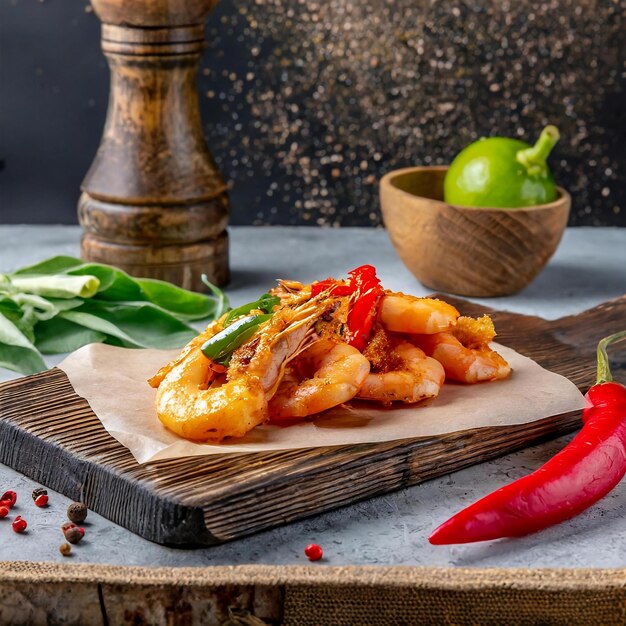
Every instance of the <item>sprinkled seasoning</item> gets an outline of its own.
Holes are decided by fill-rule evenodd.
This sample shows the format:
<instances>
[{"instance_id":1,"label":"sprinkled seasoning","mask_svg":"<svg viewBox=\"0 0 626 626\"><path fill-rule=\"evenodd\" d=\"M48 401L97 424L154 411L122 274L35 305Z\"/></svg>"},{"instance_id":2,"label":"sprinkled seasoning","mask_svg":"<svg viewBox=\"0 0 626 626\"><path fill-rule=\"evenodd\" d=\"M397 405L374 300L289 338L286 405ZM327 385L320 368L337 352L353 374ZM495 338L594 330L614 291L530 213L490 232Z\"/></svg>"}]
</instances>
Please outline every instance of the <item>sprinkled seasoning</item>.
<instances>
[{"instance_id":1,"label":"sprinkled seasoning","mask_svg":"<svg viewBox=\"0 0 626 626\"><path fill-rule=\"evenodd\" d=\"M553 166L558 182L576 193L572 223L625 224L626 186L620 184L620 143L611 129L618 128L622 109L620 68L615 52L623 47L623 2L584 3L552 2L442 2L329 0L303 3L299 0L245 1L220 4L208 20L208 48L200 75L200 90L209 146L232 187L233 223L347 225L380 225L376 182L385 171L413 164L430 165L448 163L457 152L480 136L495 133L512 137L532 137L548 122L557 123L564 136ZM257 206L256 213L246 213L249 206Z\"/></svg>"}]
</instances>

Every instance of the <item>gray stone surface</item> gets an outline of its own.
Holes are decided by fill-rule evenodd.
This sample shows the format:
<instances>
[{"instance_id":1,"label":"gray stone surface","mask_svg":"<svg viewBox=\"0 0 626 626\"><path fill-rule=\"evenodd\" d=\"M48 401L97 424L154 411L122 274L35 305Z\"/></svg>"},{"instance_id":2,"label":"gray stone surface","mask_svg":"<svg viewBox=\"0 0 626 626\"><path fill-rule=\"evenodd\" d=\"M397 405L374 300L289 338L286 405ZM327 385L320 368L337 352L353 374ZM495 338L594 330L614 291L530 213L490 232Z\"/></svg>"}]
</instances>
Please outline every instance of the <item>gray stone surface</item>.
<instances>
[{"instance_id":1,"label":"gray stone surface","mask_svg":"<svg viewBox=\"0 0 626 626\"><path fill-rule=\"evenodd\" d=\"M482 495L534 469L561 448L569 437L564 437L429 482L221 546L192 550L169 549L147 542L92 512L87 520L85 539L66 560L57 550L63 539L59 527L64 520L68 499L51 491L48 509L36 509L30 497L34 482L8 468L0 465L0 489L14 488L20 496L15 512L29 521L29 532L20 536L11 531L9 519L0 520L0 542L3 546L2 559L147 565L198 566L254 563L271 564L307 563L301 550L312 540L324 546L326 565L369 564L498 567L626 567L626 481L588 512L559 526L530 537L468 546L432 547L425 538L437 524ZM427 293L397 260L383 230L366 229L321 230L298 228L235 228L231 230L233 281L228 291L235 305L264 290L277 275L308 280L344 271L365 261L377 265L386 286L418 294ZM626 292L626 229L569 229L559 250L542 275L522 293L513 297L487 301L491 306L553 318L578 312ZM0 270L6 271L53 254L77 254L79 231L75 227L0 227ZM0 371L0 380L12 377L7 371Z\"/></svg>"}]
</instances>

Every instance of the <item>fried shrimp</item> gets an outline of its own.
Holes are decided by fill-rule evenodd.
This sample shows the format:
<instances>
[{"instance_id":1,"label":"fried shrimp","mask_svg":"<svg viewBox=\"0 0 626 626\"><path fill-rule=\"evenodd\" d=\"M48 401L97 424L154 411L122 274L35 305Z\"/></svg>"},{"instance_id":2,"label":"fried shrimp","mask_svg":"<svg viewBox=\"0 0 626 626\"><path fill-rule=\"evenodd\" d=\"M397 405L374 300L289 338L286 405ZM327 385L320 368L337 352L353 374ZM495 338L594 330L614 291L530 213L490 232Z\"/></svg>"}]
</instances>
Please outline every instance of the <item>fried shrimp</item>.
<instances>
[{"instance_id":1,"label":"fried shrimp","mask_svg":"<svg viewBox=\"0 0 626 626\"><path fill-rule=\"evenodd\" d=\"M423 351L407 342L401 341L391 348L385 356L381 371L374 371L367 376L363 385L357 395L358 399L380 402L387 404L394 402L414 403L437 396L444 381L444 370L440 363L425 355Z\"/></svg>"},{"instance_id":2,"label":"fried shrimp","mask_svg":"<svg viewBox=\"0 0 626 626\"><path fill-rule=\"evenodd\" d=\"M223 329L222 321L223 317L213 322L201 333L187 344L178 356L174 360L160 368L158 372L147 381L150 386L157 389L165 377L173 368L184 360L190 352L200 348L205 342ZM210 379L210 372L207 374Z\"/></svg>"},{"instance_id":3,"label":"fried shrimp","mask_svg":"<svg viewBox=\"0 0 626 626\"><path fill-rule=\"evenodd\" d=\"M318 414L354 399L383 403L415 403L437 396L446 378L467 383L505 378L511 367L488 345L496 333L488 315L478 319L462 317L454 306L434 298L422 298L384 290L373 266L363 264L349 272L345 279L328 278L308 284L280 279L277 286L254 301L228 311L187 344L176 358L159 370L148 382L156 390L156 411L161 422L169 430L189 440L218 442L229 437L240 437L269 419L284 420Z\"/></svg>"},{"instance_id":4,"label":"fried shrimp","mask_svg":"<svg viewBox=\"0 0 626 626\"><path fill-rule=\"evenodd\" d=\"M269 404L269 411L272 418L278 419L294 417L304 417L318 413L348 401L356 395L370 371L369 360L354 347L328 339L321 339L312 344L291 362L279 387Z\"/></svg>"},{"instance_id":5,"label":"fried shrimp","mask_svg":"<svg viewBox=\"0 0 626 626\"><path fill-rule=\"evenodd\" d=\"M472 383L502 379L510 375L511 369L507 362L496 352L490 348L488 344L495 336L495 331L492 320L487 315L477 319L466 317L459 317L457 325L452 331L427 335L413 336L413 342L444 366L446 377L459 382Z\"/></svg>"},{"instance_id":6,"label":"fried shrimp","mask_svg":"<svg viewBox=\"0 0 626 626\"><path fill-rule=\"evenodd\" d=\"M460 314L455 307L443 301L432 298L420 298L400 293L386 292L381 299L378 312L378 321L389 331L412 334L429 334L451 330Z\"/></svg>"},{"instance_id":7,"label":"fried shrimp","mask_svg":"<svg viewBox=\"0 0 626 626\"><path fill-rule=\"evenodd\" d=\"M313 324L327 309L327 303L309 302L294 308L286 307L276 312L270 320L260 327L255 337L234 353L226 375L209 384L213 362L201 352L201 344L196 338L190 343L163 378L158 387L156 405L158 417L168 429L188 439L201 441L212 440L219 441L226 437L241 437L252 428L268 419L268 404L282 377L287 359L297 353L310 335Z\"/></svg>"}]
</instances>

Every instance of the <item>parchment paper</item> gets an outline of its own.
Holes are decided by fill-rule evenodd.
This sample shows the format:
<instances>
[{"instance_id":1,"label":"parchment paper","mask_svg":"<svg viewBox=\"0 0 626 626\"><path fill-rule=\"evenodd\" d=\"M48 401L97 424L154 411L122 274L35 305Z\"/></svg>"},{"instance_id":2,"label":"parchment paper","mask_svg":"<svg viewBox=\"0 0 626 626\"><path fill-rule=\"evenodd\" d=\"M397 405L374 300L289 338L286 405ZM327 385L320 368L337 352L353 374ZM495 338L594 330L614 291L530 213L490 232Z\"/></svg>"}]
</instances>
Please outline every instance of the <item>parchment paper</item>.
<instances>
[{"instance_id":1,"label":"parchment paper","mask_svg":"<svg viewBox=\"0 0 626 626\"><path fill-rule=\"evenodd\" d=\"M187 441L168 431L158 419L154 406L156 392L146 382L161 366L174 358L180 350L139 350L119 348L101 344L90 344L69 355L58 367L66 373L77 394L85 398L108 432L131 452L139 464L156 460L208 454L241 453L388 441L437 435L481 427L523 424L585 407L584 397L568 379L544 369L535 362L504 346L494 343L494 347L510 364L514 371L508 380L473 385L445 384L438 398L418 406L403 405L387 410L368 403L358 403L326 412L319 418L285 427L266 425L255 428L243 438L218 444L200 444Z\"/></svg>"}]
</instances>

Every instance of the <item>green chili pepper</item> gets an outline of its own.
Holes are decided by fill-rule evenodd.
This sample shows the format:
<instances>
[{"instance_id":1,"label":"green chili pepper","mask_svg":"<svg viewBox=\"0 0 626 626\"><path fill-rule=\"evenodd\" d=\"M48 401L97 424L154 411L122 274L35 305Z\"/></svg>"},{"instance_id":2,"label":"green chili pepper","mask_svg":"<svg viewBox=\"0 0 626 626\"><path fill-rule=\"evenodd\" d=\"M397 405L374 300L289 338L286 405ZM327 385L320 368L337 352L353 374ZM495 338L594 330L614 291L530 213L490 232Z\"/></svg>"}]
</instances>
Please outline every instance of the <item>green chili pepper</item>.
<instances>
[{"instance_id":1,"label":"green chili pepper","mask_svg":"<svg viewBox=\"0 0 626 626\"><path fill-rule=\"evenodd\" d=\"M230 311L224 322L224 327L230 326L236 318L240 317L249 313L254 310L261 310L267 313L271 313L274 306L278 305L281 301L278 297L265 293L258 300L243 305Z\"/></svg>"},{"instance_id":2,"label":"green chili pepper","mask_svg":"<svg viewBox=\"0 0 626 626\"><path fill-rule=\"evenodd\" d=\"M245 317L235 322L205 342L201 349L204 355L216 362L226 364L230 359L232 352L244 344L252 337L257 330L258 326L271 318L271 314L259 315Z\"/></svg>"}]
</instances>

